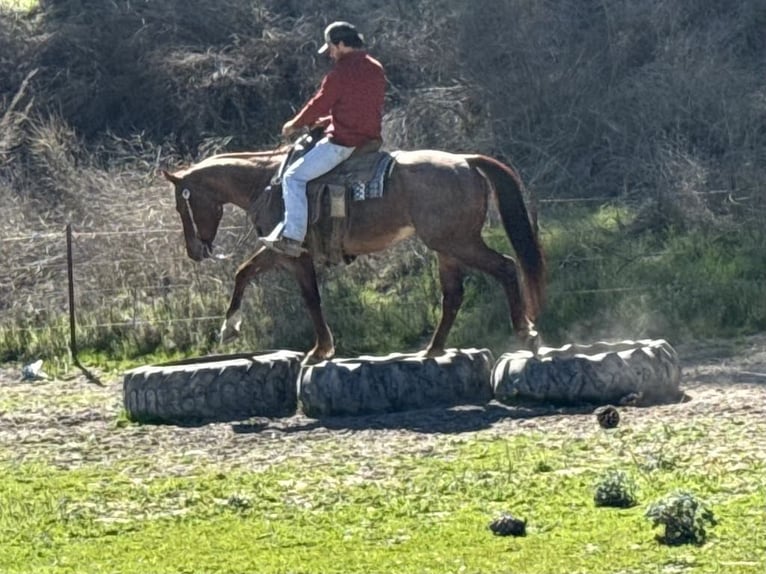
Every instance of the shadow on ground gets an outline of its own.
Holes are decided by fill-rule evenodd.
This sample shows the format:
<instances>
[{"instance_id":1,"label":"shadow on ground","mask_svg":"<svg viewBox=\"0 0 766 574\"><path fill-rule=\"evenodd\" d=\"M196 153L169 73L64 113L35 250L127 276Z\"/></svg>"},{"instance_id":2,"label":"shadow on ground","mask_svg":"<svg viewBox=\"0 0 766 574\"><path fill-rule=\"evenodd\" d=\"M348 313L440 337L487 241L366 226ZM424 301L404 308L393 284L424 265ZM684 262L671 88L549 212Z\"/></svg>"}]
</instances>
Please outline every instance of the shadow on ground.
<instances>
[{"instance_id":1,"label":"shadow on ground","mask_svg":"<svg viewBox=\"0 0 766 574\"><path fill-rule=\"evenodd\" d=\"M472 406L425 409L401 412L358 416L332 417L312 419L298 415L285 420L263 419L252 420L246 423L234 423L231 429L238 434L257 433L267 430L274 430L286 433L303 432L322 429L335 431L386 430L405 430L424 433L454 434L485 429L504 419L526 419L557 415L585 415L593 412L594 406L558 407L549 405L527 406L507 406L494 402L484 406Z\"/></svg>"}]
</instances>

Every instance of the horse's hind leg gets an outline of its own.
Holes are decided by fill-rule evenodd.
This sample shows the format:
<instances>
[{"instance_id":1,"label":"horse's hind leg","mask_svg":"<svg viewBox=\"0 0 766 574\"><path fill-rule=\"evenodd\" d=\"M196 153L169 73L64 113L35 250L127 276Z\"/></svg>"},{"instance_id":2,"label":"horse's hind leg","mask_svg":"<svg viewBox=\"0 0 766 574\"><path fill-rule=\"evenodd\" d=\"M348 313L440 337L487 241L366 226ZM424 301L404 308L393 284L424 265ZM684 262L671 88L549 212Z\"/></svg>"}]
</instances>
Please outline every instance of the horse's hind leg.
<instances>
[{"instance_id":1,"label":"horse's hind leg","mask_svg":"<svg viewBox=\"0 0 766 574\"><path fill-rule=\"evenodd\" d=\"M309 351L304 359L303 364L313 364L323 360L332 358L335 353L333 337L324 317L321 306L321 300L315 270L312 259L305 254L296 259L291 258L287 260L286 265L298 282L303 299L308 311L314 328L316 339L314 347Z\"/></svg>"},{"instance_id":2,"label":"horse's hind leg","mask_svg":"<svg viewBox=\"0 0 766 574\"><path fill-rule=\"evenodd\" d=\"M426 350L427 356L431 357L440 355L444 353L445 345L448 334L454 322L462 303L464 290L463 285L464 270L459 261L452 257L443 253L438 253L439 274L442 291L442 309L441 318L436 330Z\"/></svg>"},{"instance_id":3,"label":"horse's hind leg","mask_svg":"<svg viewBox=\"0 0 766 574\"><path fill-rule=\"evenodd\" d=\"M529 349L536 352L540 344L539 336L532 321L526 313L526 306L523 297L516 263L512 257L497 252L487 246L479 236L473 240L466 238L458 245L450 246L449 253L465 265L482 271L492 276L503 286L509 308L512 325L515 333L522 343Z\"/></svg>"}]
</instances>

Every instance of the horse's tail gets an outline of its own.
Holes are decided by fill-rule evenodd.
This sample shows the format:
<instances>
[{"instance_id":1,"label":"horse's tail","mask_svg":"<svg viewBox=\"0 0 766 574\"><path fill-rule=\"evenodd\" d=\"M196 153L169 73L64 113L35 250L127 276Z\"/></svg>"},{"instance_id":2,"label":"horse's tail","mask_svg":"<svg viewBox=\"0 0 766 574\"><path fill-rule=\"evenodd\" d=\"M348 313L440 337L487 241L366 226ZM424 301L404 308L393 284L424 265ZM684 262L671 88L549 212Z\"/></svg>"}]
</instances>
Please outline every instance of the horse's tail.
<instances>
[{"instance_id":1,"label":"horse's tail","mask_svg":"<svg viewBox=\"0 0 766 574\"><path fill-rule=\"evenodd\" d=\"M532 221L524 201L523 192L523 184L520 177L514 169L490 157L478 155L466 156L466 160L471 167L480 171L489 181L494 189L499 211L505 231L518 257L524 277L524 283L528 304L527 312L531 319L535 319L543 307L544 299L546 266L543 252L538 238L537 227Z\"/></svg>"}]
</instances>

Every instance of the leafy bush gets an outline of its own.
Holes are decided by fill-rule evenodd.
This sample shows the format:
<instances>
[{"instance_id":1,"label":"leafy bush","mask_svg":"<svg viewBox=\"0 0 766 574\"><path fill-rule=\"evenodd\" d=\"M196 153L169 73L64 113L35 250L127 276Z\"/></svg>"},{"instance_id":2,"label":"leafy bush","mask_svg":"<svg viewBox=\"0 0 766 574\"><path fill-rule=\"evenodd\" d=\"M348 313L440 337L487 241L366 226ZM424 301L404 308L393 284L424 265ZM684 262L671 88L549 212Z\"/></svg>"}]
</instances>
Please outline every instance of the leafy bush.
<instances>
[{"instance_id":1,"label":"leafy bush","mask_svg":"<svg viewBox=\"0 0 766 574\"><path fill-rule=\"evenodd\" d=\"M597 506L617 507L624 508L635 506L637 503L637 487L635 481L626 472L619 470L610 470L599 479L596 485L594 496L594 501Z\"/></svg>"},{"instance_id":2,"label":"leafy bush","mask_svg":"<svg viewBox=\"0 0 766 574\"><path fill-rule=\"evenodd\" d=\"M664 525L665 529L664 535L657 537L662 542L669 545L675 545L687 543L702 544L707 540L708 526L715 526L717 522L712 511L706 503L690 493L681 491L669 495L651 504L646 512L646 517L652 521L653 526Z\"/></svg>"}]
</instances>

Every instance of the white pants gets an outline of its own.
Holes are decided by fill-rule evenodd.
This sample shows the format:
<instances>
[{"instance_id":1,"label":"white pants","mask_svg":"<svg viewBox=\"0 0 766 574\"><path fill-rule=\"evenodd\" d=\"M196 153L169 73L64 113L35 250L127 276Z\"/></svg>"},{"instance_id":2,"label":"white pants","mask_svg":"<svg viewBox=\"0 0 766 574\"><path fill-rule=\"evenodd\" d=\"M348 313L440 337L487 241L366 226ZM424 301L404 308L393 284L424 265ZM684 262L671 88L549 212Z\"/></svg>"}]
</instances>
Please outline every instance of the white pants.
<instances>
[{"instance_id":1,"label":"white pants","mask_svg":"<svg viewBox=\"0 0 766 574\"><path fill-rule=\"evenodd\" d=\"M307 232L308 209L307 202L307 183L312 180L328 172L348 158L356 148L337 145L331 142L326 136L318 142L309 152L290 166L286 171L283 177L283 196L285 207L284 219L281 231L283 236L302 242Z\"/></svg>"}]
</instances>

